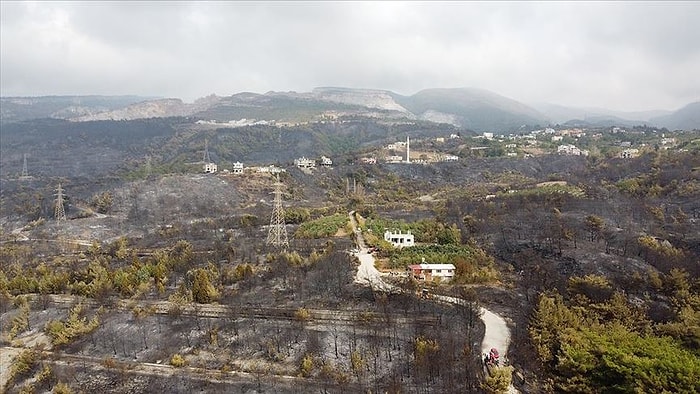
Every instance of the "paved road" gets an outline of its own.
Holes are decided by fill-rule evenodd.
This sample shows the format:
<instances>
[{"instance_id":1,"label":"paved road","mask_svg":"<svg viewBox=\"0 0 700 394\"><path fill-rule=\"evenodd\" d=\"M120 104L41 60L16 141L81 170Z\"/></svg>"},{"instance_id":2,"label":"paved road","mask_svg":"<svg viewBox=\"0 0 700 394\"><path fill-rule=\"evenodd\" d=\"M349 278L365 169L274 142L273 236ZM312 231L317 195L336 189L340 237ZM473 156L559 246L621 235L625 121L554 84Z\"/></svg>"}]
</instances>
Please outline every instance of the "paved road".
<instances>
[{"instance_id":1,"label":"paved road","mask_svg":"<svg viewBox=\"0 0 700 394\"><path fill-rule=\"evenodd\" d=\"M369 253L361 233L357 231L358 225L353 211L349 214L352 227L356 235L356 240L360 251L354 254L361 262L355 277L355 282L371 286L373 290L387 291L396 290L395 287L383 281L380 272L376 269L374 257ZM481 318L485 325L485 333L481 345L482 353L488 353L490 349L496 347L501 354L505 359L510 340L510 331L504 319L499 315L481 306ZM465 302L462 299L453 297L438 295L433 295L434 299L456 304L461 304ZM513 394L518 392L511 384L508 391L509 393Z\"/></svg>"}]
</instances>

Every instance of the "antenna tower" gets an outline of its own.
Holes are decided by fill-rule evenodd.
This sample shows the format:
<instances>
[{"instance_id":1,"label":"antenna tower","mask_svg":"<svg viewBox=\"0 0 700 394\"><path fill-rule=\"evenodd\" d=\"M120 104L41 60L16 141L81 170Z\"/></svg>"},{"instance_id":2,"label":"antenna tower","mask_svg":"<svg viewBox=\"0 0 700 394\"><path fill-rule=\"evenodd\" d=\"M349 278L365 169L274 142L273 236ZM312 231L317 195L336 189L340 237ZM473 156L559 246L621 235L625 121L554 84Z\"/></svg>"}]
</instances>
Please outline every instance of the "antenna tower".
<instances>
[{"instance_id":1,"label":"antenna tower","mask_svg":"<svg viewBox=\"0 0 700 394\"><path fill-rule=\"evenodd\" d=\"M27 160L27 156L26 152L23 156L23 166L21 176L21 178L27 178L29 177L28 175Z\"/></svg>"},{"instance_id":2,"label":"antenna tower","mask_svg":"<svg viewBox=\"0 0 700 394\"><path fill-rule=\"evenodd\" d=\"M282 188L283 184L279 181L279 175L275 184L274 199L274 208L271 217L268 235L266 243L279 248L282 247L287 248L289 245L286 229L284 218L284 212L282 204Z\"/></svg>"},{"instance_id":3,"label":"antenna tower","mask_svg":"<svg viewBox=\"0 0 700 394\"><path fill-rule=\"evenodd\" d=\"M55 218L58 222L67 220L63 202L63 191L60 182L56 191L57 192L56 197L55 214Z\"/></svg>"},{"instance_id":4,"label":"antenna tower","mask_svg":"<svg viewBox=\"0 0 700 394\"><path fill-rule=\"evenodd\" d=\"M208 148L208 141L209 140L205 139L205 148L204 152L203 161L205 164L211 162L209 153Z\"/></svg>"}]
</instances>

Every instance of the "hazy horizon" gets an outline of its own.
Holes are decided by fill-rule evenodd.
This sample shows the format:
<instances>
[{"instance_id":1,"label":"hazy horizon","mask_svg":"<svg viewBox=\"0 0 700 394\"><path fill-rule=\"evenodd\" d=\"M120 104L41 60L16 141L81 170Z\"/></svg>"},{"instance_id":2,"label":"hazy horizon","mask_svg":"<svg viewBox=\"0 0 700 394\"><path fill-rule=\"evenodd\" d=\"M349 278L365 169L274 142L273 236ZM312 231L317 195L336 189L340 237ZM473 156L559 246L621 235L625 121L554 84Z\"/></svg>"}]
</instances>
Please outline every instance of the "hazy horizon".
<instances>
[{"instance_id":1,"label":"hazy horizon","mask_svg":"<svg viewBox=\"0 0 700 394\"><path fill-rule=\"evenodd\" d=\"M424 89L469 87L486 90L528 104L547 103L576 108L599 108L629 112L657 110L673 111L700 100L700 24L700 2L589 3L509 2L377 2L141 2L137 3L85 2L42 3L3 1L0 5L0 96L126 95L179 98L187 102L212 94L223 96L244 92L308 92L317 87L340 87L386 90L408 96Z\"/></svg>"}]
</instances>

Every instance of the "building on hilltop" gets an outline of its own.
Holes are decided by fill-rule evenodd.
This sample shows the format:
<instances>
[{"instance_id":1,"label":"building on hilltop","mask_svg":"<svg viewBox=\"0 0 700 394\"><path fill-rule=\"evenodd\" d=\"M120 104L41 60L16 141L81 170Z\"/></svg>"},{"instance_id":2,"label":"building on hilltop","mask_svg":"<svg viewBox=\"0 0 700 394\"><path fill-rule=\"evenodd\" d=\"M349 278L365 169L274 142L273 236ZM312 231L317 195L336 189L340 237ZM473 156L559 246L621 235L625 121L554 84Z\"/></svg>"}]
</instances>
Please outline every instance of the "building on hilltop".
<instances>
[{"instance_id":1,"label":"building on hilltop","mask_svg":"<svg viewBox=\"0 0 700 394\"><path fill-rule=\"evenodd\" d=\"M233 162L232 173L237 174L242 174L244 169L243 163L237 162L235 162L234 164Z\"/></svg>"},{"instance_id":2,"label":"building on hilltop","mask_svg":"<svg viewBox=\"0 0 700 394\"><path fill-rule=\"evenodd\" d=\"M414 235L409 231L405 234L400 231L398 232L394 231L390 231L386 230L384 234L384 240L391 243L395 247L401 248L402 247L409 247L415 245L414 239Z\"/></svg>"},{"instance_id":3,"label":"building on hilltop","mask_svg":"<svg viewBox=\"0 0 700 394\"><path fill-rule=\"evenodd\" d=\"M325 156L321 156L321 166L326 167L331 167L333 163L331 159Z\"/></svg>"}]
</instances>

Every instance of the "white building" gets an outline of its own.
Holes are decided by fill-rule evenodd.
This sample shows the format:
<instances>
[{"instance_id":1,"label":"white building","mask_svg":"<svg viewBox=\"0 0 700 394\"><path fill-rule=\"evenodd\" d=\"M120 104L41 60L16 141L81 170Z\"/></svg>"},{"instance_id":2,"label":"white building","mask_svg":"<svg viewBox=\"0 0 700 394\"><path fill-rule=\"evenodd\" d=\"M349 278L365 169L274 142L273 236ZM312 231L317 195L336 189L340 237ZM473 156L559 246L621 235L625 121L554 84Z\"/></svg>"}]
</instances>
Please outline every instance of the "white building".
<instances>
[{"instance_id":1,"label":"white building","mask_svg":"<svg viewBox=\"0 0 700 394\"><path fill-rule=\"evenodd\" d=\"M442 281L449 281L453 279L455 275L456 269L453 264L426 264L423 258L423 263L414 265L408 265L407 270L414 279L422 281L432 281L439 278Z\"/></svg>"},{"instance_id":2,"label":"white building","mask_svg":"<svg viewBox=\"0 0 700 394\"><path fill-rule=\"evenodd\" d=\"M286 172L286 170L275 166L276 165L270 165L268 166L258 167L257 170L260 173L265 173L278 174L284 172Z\"/></svg>"},{"instance_id":3,"label":"white building","mask_svg":"<svg viewBox=\"0 0 700 394\"><path fill-rule=\"evenodd\" d=\"M581 150L575 146L573 145L567 144L563 144L565 145L559 145L557 149L557 153L561 155L586 156L588 156L589 151L585 150Z\"/></svg>"},{"instance_id":4,"label":"white building","mask_svg":"<svg viewBox=\"0 0 700 394\"><path fill-rule=\"evenodd\" d=\"M302 157L294 160L294 165L295 165L300 168L315 168L316 164L314 160L305 158L306 157Z\"/></svg>"},{"instance_id":5,"label":"white building","mask_svg":"<svg viewBox=\"0 0 700 394\"><path fill-rule=\"evenodd\" d=\"M493 139L494 135L492 132L484 132L483 134L483 138L488 139Z\"/></svg>"},{"instance_id":6,"label":"white building","mask_svg":"<svg viewBox=\"0 0 700 394\"><path fill-rule=\"evenodd\" d=\"M620 158L631 158L636 157L639 155L639 151L638 149L630 148L631 149L626 149L621 152L620 154Z\"/></svg>"},{"instance_id":7,"label":"white building","mask_svg":"<svg viewBox=\"0 0 700 394\"><path fill-rule=\"evenodd\" d=\"M386 157L385 160L388 163L399 163L403 161L403 158L400 156L395 155L391 155Z\"/></svg>"},{"instance_id":8,"label":"white building","mask_svg":"<svg viewBox=\"0 0 700 394\"><path fill-rule=\"evenodd\" d=\"M562 141L563 140L563 136L552 136L551 139L552 142Z\"/></svg>"},{"instance_id":9,"label":"white building","mask_svg":"<svg viewBox=\"0 0 700 394\"><path fill-rule=\"evenodd\" d=\"M365 164L376 164L376 158L372 157L364 157L360 159L360 163Z\"/></svg>"},{"instance_id":10,"label":"white building","mask_svg":"<svg viewBox=\"0 0 700 394\"><path fill-rule=\"evenodd\" d=\"M454 155L448 154L447 154L442 157L442 161L447 162L455 162L459 160L459 157Z\"/></svg>"},{"instance_id":11,"label":"white building","mask_svg":"<svg viewBox=\"0 0 700 394\"><path fill-rule=\"evenodd\" d=\"M328 167L332 166L333 163L331 159L325 156L321 156L321 166Z\"/></svg>"},{"instance_id":12,"label":"white building","mask_svg":"<svg viewBox=\"0 0 700 394\"><path fill-rule=\"evenodd\" d=\"M384 240L391 243L395 247L407 247L414 246L414 235L409 231L405 234L400 231L399 232L391 231L386 230L384 234Z\"/></svg>"},{"instance_id":13,"label":"white building","mask_svg":"<svg viewBox=\"0 0 700 394\"><path fill-rule=\"evenodd\" d=\"M237 174L242 174L244 169L244 168L243 164L239 162L235 162L234 164L233 162L232 173Z\"/></svg>"},{"instance_id":14,"label":"white building","mask_svg":"<svg viewBox=\"0 0 700 394\"><path fill-rule=\"evenodd\" d=\"M218 165L215 163L209 162L211 163L205 163L203 169L205 174L206 173L216 173L218 170Z\"/></svg>"}]
</instances>

